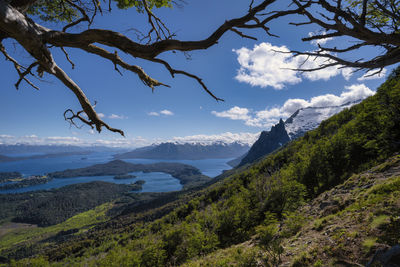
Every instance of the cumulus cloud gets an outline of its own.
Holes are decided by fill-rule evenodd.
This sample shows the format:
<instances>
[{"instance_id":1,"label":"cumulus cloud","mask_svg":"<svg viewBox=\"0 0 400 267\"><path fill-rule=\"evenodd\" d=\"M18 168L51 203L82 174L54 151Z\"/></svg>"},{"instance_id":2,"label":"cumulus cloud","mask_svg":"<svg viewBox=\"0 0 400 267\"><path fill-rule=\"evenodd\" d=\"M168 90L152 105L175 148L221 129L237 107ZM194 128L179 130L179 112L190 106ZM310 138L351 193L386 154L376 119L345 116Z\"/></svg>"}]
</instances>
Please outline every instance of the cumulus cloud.
<instances>
[{"instance_id":1,"label":"cumulus cloud","mask_svg":"<svg viewBox=\"0 0 400 267\"><path fill-rule=\"evenodd\" d=\"M167 116L171 116L175 114L171 111L166 109L165 109L161 111L160 110L160 114L166 115Z\"/></svg>"},{"instance_id":2,"label":"cumulus cloud","mask_svg":"<svg viewBox=\"0 0 400 267\"><path fill-rule=\"evenodd\" d=\"M309 57L302 55L294 56L286 46L275 46L269 43L265 42L254 46L253 50L243 47L234 51L237 55L237 59L240 65L240 68L235 78L239 81L247 83L253 86L267 87L270 86L277 90L282 89L287 85L300 83L303 78L313 81L320 80L327 80L335 76L342 75L345 79L349 79L352 73L349 68L341 68L334 66L323 69L310 72L300 72L295 69L312 69L320 67L321 65L329 63L326 58L316 57Z\"/></svg>"},{"instance_id":3,"label":"cumulus cloud","mask_svg":"<svg viewBox=\"0 0 400 267\"><path fill-rule=\"evenodd\" d=\"M220 112L212 111L212 115L213 114L218 117L227 118L234 120L246 120L250 119L249 113L250 111L246 108L241 108L237 106L236 106L228 110Z\"/></svg>"},{"instance_id":4,"label":"cumulus cloud","mask_svg":"<svg viewBox=\"0 0 400 267\"><path fill-rule=\"evenodd\" d=\"M280 46L282 47L274 46L269 43L263 43L254 46L253 50L243 47L237 50L233 50L238 56L237 60L241 66L235 78L239 81L251 84L253 86L258 86L265 87L270 86L276 89L282 89L285 84L295 84L301 82L301 78L298 76L296 71L289 70L298 67L295 60L293 60L289 50L286 46Z\"/></svg>"},{"instance_id":5,"label":"cumulus cloud","mask_svg":"<svg viewBox=\"0 0 400 267\"><path fill-rule=\"evenodd\" d=\"M345 87L345 89L340 95L326 94L314 97L308 100L302 99L289 99L281 106L274 107L252 112L246 108L241 108L236 106L226 111L217 112L212 110L212 114L218 117L228 118L234 120L241 120L248 126L268 128L277 123L280 118L285 119L301 108L310 107L320 107L337 106L363 99L376 93L363 84L355 84L350 86ZM242 116L237 116L237 113L231 111L243 110Z\"/></svg>"},{"instance_id":6,"label":"cumulus cloud","mask_svg":"<svg viewBox=\"0 0 400 267\"><path fill-rule=\"evenodd\" d=\"M158 116L161 115L157 112L149 112L148 115L151 116Z\"/></svg>"}]
</instances>

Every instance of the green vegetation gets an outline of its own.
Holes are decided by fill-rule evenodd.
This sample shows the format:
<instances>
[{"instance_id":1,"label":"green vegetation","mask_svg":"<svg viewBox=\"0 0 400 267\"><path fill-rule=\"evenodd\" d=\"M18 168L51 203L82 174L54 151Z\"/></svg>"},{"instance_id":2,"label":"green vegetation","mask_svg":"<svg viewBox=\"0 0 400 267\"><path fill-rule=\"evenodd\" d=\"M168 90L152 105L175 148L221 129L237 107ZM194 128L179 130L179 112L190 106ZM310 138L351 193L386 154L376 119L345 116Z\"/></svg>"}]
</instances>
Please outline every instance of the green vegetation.
<instances>
[{"instance_id":1,"label":"green vegetation","mask_svg":"<svg viewBox=\"0 0 400 267\"><path fill-rule=\"evenodd\" d=\"M64 234L77 234L80 232L85 231L97 223L106 221L107 217L106 212L113 206L109 202L99 206L92 210L87 211L74 216L62 223L47 227L43 228L33 228L26 232L19 229L10 232L4 236L0 240L0 251L4 248L12 245L16 245L22 242L25 242L29 240L36 240L34 241L43 240L53 234L53 235L59 233L60 236Z\"/></svg>"},{"instance_id":2,"label":"green vegetation","mask_svg":"<svg viewBox=\"0 0 400 267\"><path fill-rule=\"evenodd\" d=\"M106 223L97 225L92 230L64 241L58 242L56 247L41 247L39 260L46 259L49 263L71 265L172 266L184 264L195 266L208 264L226 266L232 265L253 266L259 261L266 265L279 263L283 256L295 266L331 266L337 263L360 261L364 264L377 243L393 245L399 241L400 223L397 219L399 215L400 176L398 156L391 158L399 150L400 130L400 70L396 70L378 90L377 94L323 122L320 127L286 146L252 166L215 183L201 191L190 192L163 200L163 206L154 203L155 208L140 211L139 206L128 208ZM28 260L22 260L20 264L27 264ZM374 168L379 162L384 164ZM16 247L8 251L17 251Z\"/></svg>"},{"instance_id":3,"label":"green vegetation","mask_svg":"<svg viewBox=\"0 0 400 267\"><path fill-rule=\"evenodd\" d=\"M49 182L49 181L53 179L46 176L30 176L32 177L23 178L13 179L13 183L6 184L4 185L0 185L0 190L7 190L11 189L22 188L36 185L40 184L44 184Z\"/></svg>"},{"instance_id":4,"label":"green vegetation","mask_svg":"<svg viewBox=\"0 0 400 267\"><path fill-rule=\"evenodd\" d=\"M40 226L47 226L59 223L79 213L86 211L106 202L116 199L128 193L133 188L129 185L119 185L111 183L98 182L72 185L56 189L45 191L38 191L22 194L0 194L0 220L18 222L23 223L36 224Z\"/></svg>"},{"instance_id":5,"label":"green vegetation","mask_svg":"<svg viewBox=\"0 0 400 267\"><path fill-rule=\"evenodd\" d=\"M136 181L133 183L131 185L133 191L138 191L142 190L143 184L145 184L145 181L143 180L139 180L137 181Z\"/></svg>"},{"instance_id":6,"label":"green vegetation","mask_svg":"<svg viewBox=\"0 0 400 267\"><path fill-rule=\"evenodd\" d=\"M78 11L74 7L67 4L63 0L49 1L36 1L36 4L31 7L27 13L38 16L41 20L45 21L62 22L71 22L79 17ZM117 4L118 8L123 9L130 8L135 6L138 12L143 12L143 2L136 0L112 0L118 3ZM171 0L147 0L147 4L151 10L154 7L160 8L161 7L171 7ZM98 7L100 7L100 2L97 2ZM84 4L84 9L87 8Z\"/></svg>"},{"instance_id":7,"label":"green vegetation","mask_svg":"<svg viewBox=\"0 0 400 267\"><path fill-rule=\"evenodd\" d=\"M388 223L389 223L390 217L387 215L380 215L376 217L375 217L371 223L370 226L372 228L378 228Z\"/></svg>"},{"instance_id":8,"label":"green vegetation","mask_svg":"<svg viewBox=\"0 0 400 267\"><path fill-rule=\"evenodd\" d=\"M69 169L48 174L51 178L67 178L87 176L104 176L111 175L120 176L132 172L164 172L178 179L185 188L195 187L210 181L210 177L201 174L200 170L190 165L178 163L168 163L138 164L127 163L121 160L114 160L104 164L98 164L83 168L75 169Z\"/></svg>"},{"instance_id":9,"label":"green vegetation","mask_svg":"<svg viewBox=\"0 0 400 267\"><path fill-rule=\"evenodd\" d=\"M365 239L362 244L365 252L366 253L370 252L370 251L375 244L376 244L377 238L370 237L370 238Z\"/></svg>"},{"instance_id":10,"label":"green vegetation","mask_svg":"<svg viewBox=\"0 0 400 267\"><path fill-rule=\"evenodd\" d=\"M135 175L125 174L121 174L123 175L118 175L114 176L114 179L118 180L125 179L129 179L136 178L136 177Z\"/></svg>"}]
</instances>

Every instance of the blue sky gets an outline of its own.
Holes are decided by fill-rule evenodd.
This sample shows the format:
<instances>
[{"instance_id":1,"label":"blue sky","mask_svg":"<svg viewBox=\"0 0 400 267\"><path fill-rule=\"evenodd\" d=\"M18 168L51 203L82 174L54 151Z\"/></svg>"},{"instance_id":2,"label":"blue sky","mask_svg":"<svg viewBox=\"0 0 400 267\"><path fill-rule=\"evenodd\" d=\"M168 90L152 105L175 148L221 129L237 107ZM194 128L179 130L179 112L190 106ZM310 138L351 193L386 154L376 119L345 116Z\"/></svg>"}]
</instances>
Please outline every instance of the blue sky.
<instances>
[{"instance_id":1,"label":"blue sky","mask_svg":"<svg viewBox=\"0 0 400 267\"><path fill-rule=\"evenodd\" d=\"M140 65L152 77L172 87L158 87L153 94L150 89L144 86L134 74L122 70L123 76L114 71L112 63L95 56L73 49L67 49L76 66L73 70L59 49L52 49L57 63L78 83L92 102L97 101L96 109L112 127L123 129L128 137L124 138L104 130L101 134L95 133L87 125L79 129L70 126L63 118L63 112L69 108L79 111L79 104L71 92L58 81L46 74L44 82L33 80L40 88L39 92L23 83L17 92L14 87L18 77L11 63L3 60L0 66L0 143L10 143L23 142L35 144L53 143L62 144L89 144L93 143L118 146L140 146L159 141L174 140L224 140L228 141L241 140L253 141L261 130L267 130L281 117L288 117L295 108L307 106L341 104L346 101L369 96L385 79L361 79L363 73L359 72L351 75L349 71L333 69L306 75L282 69L299 66L300 59L271 51L290 49L311 51L316 48L315 44L300 42L301 38L320 29L310 26L298 28L287 24L289 18L269 24L273 33L278 34L280 38L269 37L260 31L246 32L256 37L257 41L244 39L234 33L226 34L219 43L207 50L190 52L190 60L184 54L171 52L161 55L174 67L200 76L215 95L226 100L218 103L204 92L197 82L182 75L172 79L167 71L159 65L124 56L129 63ZM181 40L197 40L205 38L227 19L243 15L248 7L248 1L206 0L189 2L183 8L161 9L154 11ZM119 31L136 40L132 28L146 29L146 17L131 10L118 10L114 8L113 13L99 16L92 28L100 27ZM30 63L29 56L8 40L5 46L11 55L22 62ZM365 50L351 57L361 57L372 52ZM328 40L329 44L339 41Z\"/></svg>"}]
</instances>

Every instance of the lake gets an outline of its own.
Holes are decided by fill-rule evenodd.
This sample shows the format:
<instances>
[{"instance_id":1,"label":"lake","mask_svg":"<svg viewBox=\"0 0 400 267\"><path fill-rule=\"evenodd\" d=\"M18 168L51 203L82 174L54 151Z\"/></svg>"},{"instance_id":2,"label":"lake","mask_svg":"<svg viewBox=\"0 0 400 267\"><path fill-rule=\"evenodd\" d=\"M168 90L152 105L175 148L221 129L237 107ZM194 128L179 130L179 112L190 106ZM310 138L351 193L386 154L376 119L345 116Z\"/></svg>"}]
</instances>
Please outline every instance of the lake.
<instances>
[{"instance_id":1,"label":"lake","mask_svg":"<svg viewBox=\"0 0 400 267\"><path fill-rule=\"evenodd\" d=\"M25 176L36 175L41 175L52 172L86 167L96 164L105 163L113 160L113 153L107 152L98 152L85 155L72 155L41 159L32 159L10 162L0 162L0 172L10 172L17 171L21 173ZM129 184L138 180L142 180L146 181L141 192L164 192L181 190L182 186L178 180L169 174L158 172L150 173L137 172L132 173L137 178L118 180L113 179L113 176L102 176L82 177L58 179L54 179L47 183L28 187L8 190L0 190L0 194L19 193L56 188L72 184L99 181L111 182L121 184ZM227 163L230 159L214 159L192 160L168 160L146 159L124 159L124 161L132 163L139 163L146 164L160 162L176 162L191 165L198 168L204 175L214 177L231 168ZM23 156L15 154L11 156Z\"/></svg>"}]
</instances>

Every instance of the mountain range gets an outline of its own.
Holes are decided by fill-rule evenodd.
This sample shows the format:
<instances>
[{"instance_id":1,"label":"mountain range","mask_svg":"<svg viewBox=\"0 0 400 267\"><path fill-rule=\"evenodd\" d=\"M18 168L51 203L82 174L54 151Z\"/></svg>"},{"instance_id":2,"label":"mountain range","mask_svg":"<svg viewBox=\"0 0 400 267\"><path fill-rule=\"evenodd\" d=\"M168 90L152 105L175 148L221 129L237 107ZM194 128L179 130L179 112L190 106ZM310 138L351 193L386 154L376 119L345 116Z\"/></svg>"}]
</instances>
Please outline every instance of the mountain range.
<instances>
[{"instance_id":1,"label":"mountain range","mask_svg":"<svg viewBox=\"0 0 400 267\"><path fill-rule=\"evenodd\" d=\"M167 142L161 144L144 147L126 153L118 154L114 156L117 159L139 158L144 159L170 159L179 160L183 159L190 160L208 159L217 158L233 158L242 155L248 151L249 147L248 145L237 142L232 143L216 142L211 144L191 143L177 143Z\"/></svg>"},{"instance_id":2,"label":"mountain range","mask_svg":"<svg viewBox=\"0 0 400 267\"><path fill-rule=\"evenodd\" d=\"M102 146L85 146L63 145L42 145L20 144L0 144L0 155L8 155L10 156L14 154L44 154L67 153L78 153L91 151L92 152L120 152L127 150L123 148L117 148Z\"/></svg>"}]
</instances>

